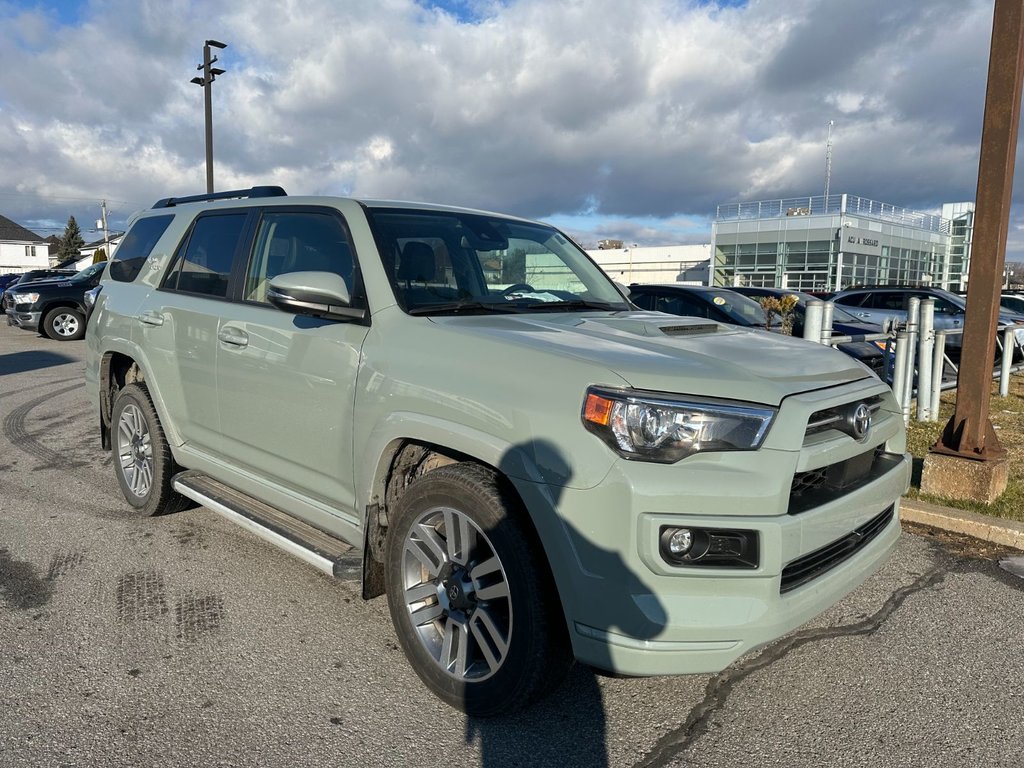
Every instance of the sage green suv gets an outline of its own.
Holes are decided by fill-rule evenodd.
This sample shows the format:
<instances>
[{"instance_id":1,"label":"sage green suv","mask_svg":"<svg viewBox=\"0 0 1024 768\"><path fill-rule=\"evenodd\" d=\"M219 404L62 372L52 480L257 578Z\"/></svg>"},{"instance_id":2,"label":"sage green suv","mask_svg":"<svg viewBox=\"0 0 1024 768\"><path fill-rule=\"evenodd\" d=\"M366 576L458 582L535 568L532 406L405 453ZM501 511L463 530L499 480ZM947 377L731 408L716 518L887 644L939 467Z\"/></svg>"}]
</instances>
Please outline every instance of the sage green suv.
<instances>
[{"instance_id":1,"label":"sage green suv","mask_svg":"<svg viewBox=\"0 0 1024 768\"><path fill-rule=\"evenodd\" d=\"M858 362L830 348L701 320L637 310L572 240L545 224L478 211L432 205L287 195L277 186L162 201L135 216L104 277L89 320L87 374L103 447L115 451L114 470L130 509L143 516L172 512L195 500L331 574L359 576L366 599L386 593L398 640L426 687L469 714L492 715L518 709L557 685L573 660L626 675L709 673L772 641L834 604L883 564L899 535L898 502L910 479L903 421L889 389Z\"/></svg>"}]
</instances>

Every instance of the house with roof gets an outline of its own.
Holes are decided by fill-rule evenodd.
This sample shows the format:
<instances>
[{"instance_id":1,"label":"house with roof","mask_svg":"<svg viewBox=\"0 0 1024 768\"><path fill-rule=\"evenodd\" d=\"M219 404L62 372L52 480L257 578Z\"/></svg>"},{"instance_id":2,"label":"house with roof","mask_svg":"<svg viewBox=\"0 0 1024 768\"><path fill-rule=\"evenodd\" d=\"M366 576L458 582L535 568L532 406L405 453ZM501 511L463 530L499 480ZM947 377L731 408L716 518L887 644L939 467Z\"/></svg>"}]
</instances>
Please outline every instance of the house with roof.
<instances>
[{"instance_id":1,"label":"house with roof","mask_svg":"<svg viewBox=\"0 0 1024 768\"><path fill-rule=\"evenodd\" d=\"M0 214L0 274L15 273L22 273L29 270L49 267L49 245L45 239Z\"/></svg>"},{"instance_id":2,"label":"house with roof","mask_svg":"<svg viewBox=\"0 0 1024 768\"><path fill-rule=\"evenodd\" d=\"M109 232L106 240L100 239L87 243L81 248L78 255L59 262L55 266L59 268L67 268L82 269L94 263L95 256L98 250L105 250L108 259L124 236L124 232Z\"/></svg>"}]
</instances>

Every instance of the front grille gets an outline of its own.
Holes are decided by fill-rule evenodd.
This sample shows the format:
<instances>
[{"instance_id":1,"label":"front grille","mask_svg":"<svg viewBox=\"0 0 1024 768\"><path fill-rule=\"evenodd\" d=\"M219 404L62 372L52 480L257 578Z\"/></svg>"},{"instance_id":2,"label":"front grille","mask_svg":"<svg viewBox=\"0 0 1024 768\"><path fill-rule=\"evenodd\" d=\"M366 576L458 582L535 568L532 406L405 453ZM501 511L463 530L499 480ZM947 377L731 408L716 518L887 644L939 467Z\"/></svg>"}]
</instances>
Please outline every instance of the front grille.
<instances>
[{"instance_id":1,"label":"front grille","mask_svg":"<svg viewBox=\"0 0 1024 768\"><path fill-rule=\"evenodd\" d=\"M798 514L835 500L876 480L899 466L903 460L902 454L886 453L883 445L859 455L834 464L795 474L792 481L787 514Z\"/></svg>"},{"instance_id":2,"label":"front grille","mask_svg":"<svg viewBox=\"0 0 1024 768\"><path fill-rule=\"evenodd\" d=\"M849 416L858 405L862 402L868 406L873 418L881 408L883 400L881 396L874 396L863 400L859 400L849 403L817 411L810 416L805 432L805 438L832 429L844 432L848 430L847 420Z\"/></svg>"},{"instance_id":3,"label":"front grille","mask_svg":"<svg viewBox=\"0 0 1024 768\"><path fill-rule=\"evenodd\" d=\"M892 505L881 513L845 536L829 544L799 558L786 565L782 572L780 587L780 593L785 593L795 589L825 573L850 558L866 546L886 528L894 517L895 505Z\"/></svg>"}]
</instances>

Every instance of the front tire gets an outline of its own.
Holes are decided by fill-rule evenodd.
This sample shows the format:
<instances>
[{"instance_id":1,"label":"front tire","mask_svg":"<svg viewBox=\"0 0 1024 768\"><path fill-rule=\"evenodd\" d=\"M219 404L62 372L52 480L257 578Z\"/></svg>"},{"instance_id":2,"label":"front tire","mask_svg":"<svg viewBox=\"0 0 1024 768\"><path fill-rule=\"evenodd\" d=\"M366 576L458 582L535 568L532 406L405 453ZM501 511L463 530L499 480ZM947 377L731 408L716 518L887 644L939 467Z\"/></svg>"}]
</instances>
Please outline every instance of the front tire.
<instances>
[{"instance_id":1,"label":"front tire","mask_svg":"<svg viewBox=\"0 0 1024 768\"><path fill-rule=\"evenodd\" d=\"M173 459L157 414L145 388L138 384L128 384L117 393L112 414L112 444L115 474L125 499L141 517L173 513L185 508L189 501L171 488L171 481L178 468Z\"/></svg>"},{"instance_id":2,"label":"front tire","mask_svg":"<svg viewBox=\"0 0 1024 768\"><path fill-rule=\"evenodd\" d=\"M43 329L46 335L53 340L64 341L77 340L84 337L86 329L86 322L83 313L70 307L57 307L47 312L43 322Z\"/></svg>"},{"instance_id":3,"label":"front tire","mask_svg":"<svg viewBox=\"0 0 1024 768\"><path fill-rule=\"evenodd\" d=\"M415 480L397 503L386 545L386 583L389 607L399 640L411 665L429 689L448 704L473 716L505 715L522 708L559 684L573 664L559 598L542 550L518 500L508 484L493 471L470 462L441 467Z\"/></svg>"}]
</instances>

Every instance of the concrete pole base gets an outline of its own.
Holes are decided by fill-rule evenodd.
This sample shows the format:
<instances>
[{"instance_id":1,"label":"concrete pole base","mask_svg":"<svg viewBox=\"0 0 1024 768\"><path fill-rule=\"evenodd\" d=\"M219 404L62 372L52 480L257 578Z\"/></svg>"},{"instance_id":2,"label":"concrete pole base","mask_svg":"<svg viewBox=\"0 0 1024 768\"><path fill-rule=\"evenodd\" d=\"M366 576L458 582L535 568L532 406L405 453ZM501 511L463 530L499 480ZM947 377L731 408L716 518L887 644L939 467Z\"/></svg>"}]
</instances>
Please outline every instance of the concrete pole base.
<instances>
[{"instance_id":1,"label":"concrete pole base","mask_svg":"<svg viewBox=\"0 0 1024 768\"><path fill-rule=\"evenodd\" d=\"M1006 457L982 461L930 452L924 459L921 483L921 493L949 499L977 501L984 503L993 503L1007 488L1009 463Z\"/></svg>"}]
</instances>

